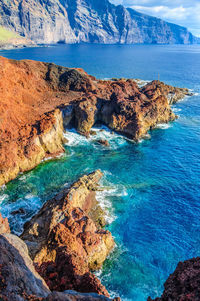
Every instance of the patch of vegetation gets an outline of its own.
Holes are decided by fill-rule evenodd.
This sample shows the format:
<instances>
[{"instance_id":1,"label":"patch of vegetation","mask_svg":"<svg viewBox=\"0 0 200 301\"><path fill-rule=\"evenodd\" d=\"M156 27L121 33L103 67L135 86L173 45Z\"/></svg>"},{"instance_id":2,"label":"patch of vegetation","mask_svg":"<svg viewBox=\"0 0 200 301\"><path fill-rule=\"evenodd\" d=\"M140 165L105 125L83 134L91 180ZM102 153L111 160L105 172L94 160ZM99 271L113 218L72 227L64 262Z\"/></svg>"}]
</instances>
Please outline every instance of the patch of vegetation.
<instances>
[{"instance_id":1,"label":"patch of vegetation","mask_svg":"<svg viewBox=\"0 0 200 301\"><path fill-rule=\"evenodd\" d=\"M12 39L20 37L17 34L1 26L0 27L0 42L6 42Z\"/></svg>"}]
</instances>

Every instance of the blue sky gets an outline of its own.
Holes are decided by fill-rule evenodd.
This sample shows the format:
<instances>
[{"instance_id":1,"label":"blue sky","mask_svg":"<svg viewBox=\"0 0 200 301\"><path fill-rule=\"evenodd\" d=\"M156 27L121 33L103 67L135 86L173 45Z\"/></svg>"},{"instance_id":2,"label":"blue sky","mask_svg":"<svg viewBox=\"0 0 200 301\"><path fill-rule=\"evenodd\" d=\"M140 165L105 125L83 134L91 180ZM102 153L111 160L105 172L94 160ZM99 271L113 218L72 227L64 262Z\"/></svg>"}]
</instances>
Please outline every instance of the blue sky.
<instances>
[{"instance_id":1,"label":"blue sky","mask_svg":"<svg viewBox=\"0 0 200 301\"><path fill-rule=\"evenodd\" d=\"M109 0L115 4L122 4L127 7L132 7L132 8L144 13L158 17L170 22L185 26L195 35L200 36L200 0Z\"/></svg>"}]
</instances>

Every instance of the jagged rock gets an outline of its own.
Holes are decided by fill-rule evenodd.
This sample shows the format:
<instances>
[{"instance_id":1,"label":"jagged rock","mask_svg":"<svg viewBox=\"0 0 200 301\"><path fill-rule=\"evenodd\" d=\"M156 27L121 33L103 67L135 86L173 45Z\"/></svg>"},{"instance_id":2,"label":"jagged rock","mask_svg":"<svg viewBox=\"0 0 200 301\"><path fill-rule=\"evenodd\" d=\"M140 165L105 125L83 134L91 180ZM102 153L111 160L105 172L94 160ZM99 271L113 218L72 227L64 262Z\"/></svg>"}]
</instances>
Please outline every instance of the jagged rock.
<instances>
[{"instance_id":1,"label":"jagged rock","mask_svg":"<svg viewBox=\"0 0 200 301\"><path fill-rule=\"evenodd\" d=\"M109 147L110 145L108 141L106 140L101 139L97 140L98 143L104 146Z\"/></svg>"},{"instance_id":2,"label":"jagged rock","mask_svg":"<svg viewBox=\"0 0 200 301\"><path fill-rule=\"evenodd\" d=\"M10 233L10 229L9 225L8 220L7 218L3 218L0 212L0 236L1 234Z\"/></svg>"},{"instance_id":3,"label":"jagged rock","mask_svg":"<svg viewBox=\"0 0 200 301\"><path fill-rule=\"evenodd\" d=\"M56 292L51 293L45 282L36 271L32 261L28 254L28 249L25 243L17 236L10 234L0 235L0 300L5 301L74 301L85 300L90 301L116 301L120 300L119 298L111 299L104 296L92 293L82 294L75 291L66 291L62 293ZM95 282L102 286L97 278L88 273L88 280L90 278ZM64 271L66 269L65 262L61 261L65 258L61 253L60 263L64 264L62 267ZM52 278L56 276L50 271L52 267L48 265L48 269ZM84 285L89 284L86 278ZM60 272L58 269L55 274ZM70 271L73 271L72 266ZM87 290L90 290L90 285ZM62 279L61 278L63 284L63 277Z\"/></svg>"},{"instance_id":4,"label":"jagged rock","mask_svg":"<svg viewBox=\"0 0 200 301\"><path fill-rule=\"evenodd\" d=\"M94 215L93 209L99 207L95 196L95 192L98 188L98 183L102 176L102 172L97 171L81 178L70 187L63 191L54 198L46 203L44 205L37 215L34 216L24 227L24 231L21 237L26 243L29 249L29 253L35 264L37 270L47 283L51 290L63 291L69 289L73 289L82 292L94 292L109 296L105 288L95 276L91 274L91 270L99 269L109 253L114 246L114 241L110 232L99 228L99 223L97 224L91 219Z\"/></svg>"},{"instance_id":5,"label":"jagged rock","mask_svg":"<svg viewBox=\"0 0 200 301\"><path fill-rule=\"evenodd\" d=\"M157 301L196 301L200 300L200 256L183 262L179 262L179 263L175 271L171 274L167 280L164 285L164 291L161 297L154 300ZM153 301L149 296L148 301Z\"/></svg>"},{"instance_id":6,"label":"jagged rock","mask_svg":"<svg viewBox=\"0 0 200 301\"><path fill-rule=\"evenodd\" d=\"M107 0L56 0L52 1L39 0L17 0L13 1L1 0L0 5L0 25L15 31L22 36L41 44L46 43L55 43L59 42L66 43L75 43L82 42L111 44L112 43L128 44L137 43L170 44L191 44L199 41L198 38L194 37L186 28L163 21L163 20L140 13L130 8L126 8L121 5L116 6L112 4Z\"/></svg>"},{"instance_id":7,"label":"jagged rock","mask_svg":"<svg viewBox=\"0 0 200 301\"><path fill-rule=\"evenodd\" d=\"M13 215L20 215L18 214L22 215L20 214L24 215L26 213L24 209L22 208L17 209L19 210L15 210L10 213Z\"/></svg>"},{"instance_id":8,"label":"jagged rock","mask_svg":"<svg viewBox=\"0 0 200 301\"><path fill-rule=\"evenodd\" d=\"M11 234L4 234L0 236L0 295L4 296L9 301L14 300L12 301L25 300L21 298L25 294L30 295L34 295L38 297L46 297L49 295L50 291L44 281L35 270L33 263L28 254L28 249L25 243L19 238Z\"/></svg>"},{"instance_id":9,"label":"jagged rock","mask_svg":"<svg viewBox=\"0 0 200 301\"><path fill-rule=\"evenodd\" d=\"M81 69L72 69L51 64L32 61L15 61L0 57L0 186L13 179L21 172L29 170L35 167L46 157L53 157L64 151L62 144L66 142L63 136L63 126L74 126L82 134L89 138L91 128L96 122L105 124L113 130L121 133L129 138L137 141L146 134L148 130L154 128L157 123L173 121L176 117L170 108L170 104L191 93L186 89L174 88L158 81L153 82L141 88L137 84L134 80L123 79L111 81L98 80L94 77L87 74Z\"/></svg>"}]
</instances>

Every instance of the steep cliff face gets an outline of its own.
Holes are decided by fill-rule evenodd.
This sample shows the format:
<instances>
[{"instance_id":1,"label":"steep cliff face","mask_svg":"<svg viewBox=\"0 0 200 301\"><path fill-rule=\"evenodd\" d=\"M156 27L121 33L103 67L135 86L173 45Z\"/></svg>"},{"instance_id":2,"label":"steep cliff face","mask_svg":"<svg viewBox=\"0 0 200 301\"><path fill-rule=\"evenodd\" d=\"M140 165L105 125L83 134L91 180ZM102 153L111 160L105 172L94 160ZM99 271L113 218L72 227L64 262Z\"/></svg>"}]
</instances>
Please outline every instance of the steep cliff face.
<instances>
[{"instance_id":1,"label":"steep cliff face","mask_svg":"<svg viewBox=\"0 0 200 301\"><path fill-rule=\"evenodd\" d=\"M55 43L59 42L72 43L86 42L95 43L130 43L158 43L171 44L175 43L186 44L194 43L198 41L186 28L165 22L160 19L142 14L132 9L127 9L121 5L117 6L113 5L107 0L15 0L13 1L1 0L0 5L0 25L15 31L21 35L37 43Z\"/></svg>"}]
</instances>

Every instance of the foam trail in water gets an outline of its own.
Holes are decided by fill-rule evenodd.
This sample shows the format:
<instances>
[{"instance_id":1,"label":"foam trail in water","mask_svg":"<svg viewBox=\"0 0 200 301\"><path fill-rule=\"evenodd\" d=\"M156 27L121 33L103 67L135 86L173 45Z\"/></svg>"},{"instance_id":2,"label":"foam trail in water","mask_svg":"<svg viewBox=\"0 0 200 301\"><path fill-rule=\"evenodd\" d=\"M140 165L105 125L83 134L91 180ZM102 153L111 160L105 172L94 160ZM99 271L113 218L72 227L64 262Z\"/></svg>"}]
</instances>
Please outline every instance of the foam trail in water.
<instances>
[{"instance_id":1,"label":"foam trail in water","mask_svg":"<svg viewBox=\"0 0 200 301\"><path fill-rule=\"evenodd\" d=\"M125 187L122 185L115 185L115 187L112 186L114 185L104 179L101 182L102 191L97 191L96 194L97 199L99 202L101 207L105 210L106 214L105 218L107 223L110 224L117 218L114 213L114 210L112 204L111 197L118 197L127 196L128 194ZM106 176L106 172L103 172L105 176Z\"/></svg>"},{"instance_id":2,"label":"foam trail in water","mask_svg":"<svg viewBox=\"0 0 200 301\"><path fill-rule=\"evenodd\" d=\"M2 194L4 195L0 195L0 203L1 203L10 197L6 194Z\"/></svg>"}]
</instances>

